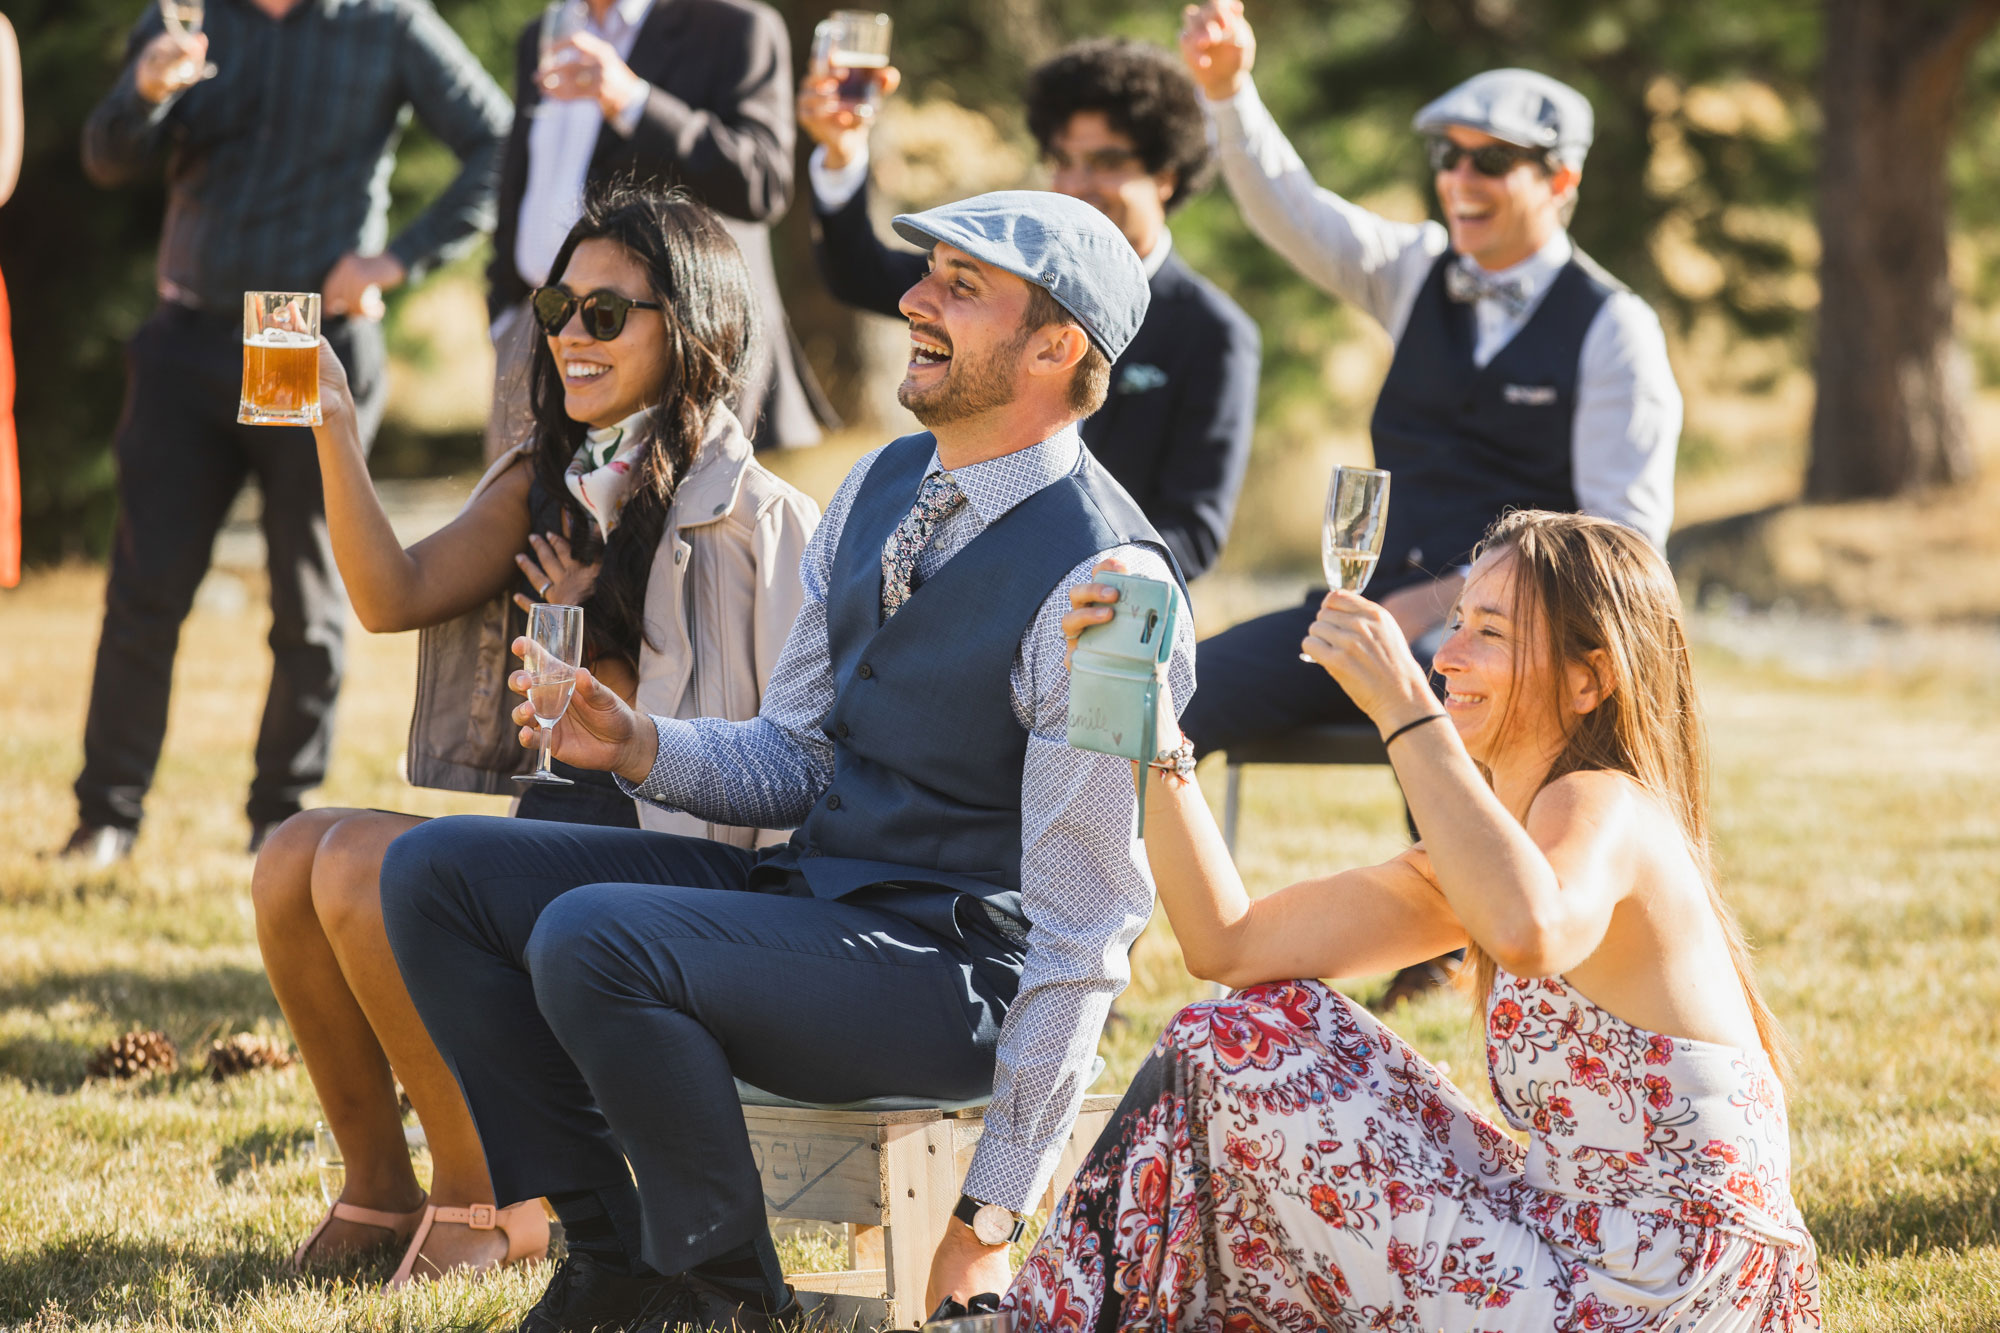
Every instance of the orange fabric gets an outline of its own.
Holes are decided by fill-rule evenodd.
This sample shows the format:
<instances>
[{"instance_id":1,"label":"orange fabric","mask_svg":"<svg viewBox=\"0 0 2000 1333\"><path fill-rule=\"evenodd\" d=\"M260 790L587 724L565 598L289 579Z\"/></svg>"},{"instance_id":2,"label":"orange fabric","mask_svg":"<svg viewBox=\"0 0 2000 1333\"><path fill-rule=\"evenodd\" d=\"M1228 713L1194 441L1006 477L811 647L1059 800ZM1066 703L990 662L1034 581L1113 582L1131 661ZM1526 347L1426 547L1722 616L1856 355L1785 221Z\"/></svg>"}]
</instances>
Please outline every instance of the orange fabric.
<instances>
[{"instance_id":1,"label":"orange fabric","mask_svg":"<svg viewBox=\"0 0 2000 1333\"><path fill-rule=\"evenodd\" d=\"M19 584L21 559L21 492L14 410L15 378L11 340L11 314L4 283L0 279L0 587L13 587Z\"/></svg>"}]
</instances>

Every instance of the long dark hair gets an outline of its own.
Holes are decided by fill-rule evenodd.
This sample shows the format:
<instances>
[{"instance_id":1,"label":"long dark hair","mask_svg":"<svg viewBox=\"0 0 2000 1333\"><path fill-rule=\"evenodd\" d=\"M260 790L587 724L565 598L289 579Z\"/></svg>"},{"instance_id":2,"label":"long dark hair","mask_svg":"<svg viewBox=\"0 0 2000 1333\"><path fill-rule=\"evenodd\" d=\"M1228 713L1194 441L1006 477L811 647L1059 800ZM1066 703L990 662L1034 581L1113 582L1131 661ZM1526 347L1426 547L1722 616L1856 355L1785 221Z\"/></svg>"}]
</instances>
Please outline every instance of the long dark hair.
<instances>
[{"instance_id":1,"label":"long dark hair","mask_svg":"<svg viewBox=\"0 0 2000 1333\"><path fill-rule=\"evenodd\" d=\"M603 562L594 590L586 600L587 655L637 658L646 630L644 607L649 574L675 493L699 449L714 411L736 395L759 335L752 281L739 249L713 212L682 190L615 182L588 191L581 215L552 261L549 284L559 283L578 245L601 238L617 243L647 272L652 298L663 303L667 363L660 398L647 409L650 444L641 461L638 482L608 543L565 485L565 473L588 428L566 416L561 375L547 338L537 332L529 366L533 468L539 485L569 518L569 537L580 560Z\"/></svg>"}]
</instances>

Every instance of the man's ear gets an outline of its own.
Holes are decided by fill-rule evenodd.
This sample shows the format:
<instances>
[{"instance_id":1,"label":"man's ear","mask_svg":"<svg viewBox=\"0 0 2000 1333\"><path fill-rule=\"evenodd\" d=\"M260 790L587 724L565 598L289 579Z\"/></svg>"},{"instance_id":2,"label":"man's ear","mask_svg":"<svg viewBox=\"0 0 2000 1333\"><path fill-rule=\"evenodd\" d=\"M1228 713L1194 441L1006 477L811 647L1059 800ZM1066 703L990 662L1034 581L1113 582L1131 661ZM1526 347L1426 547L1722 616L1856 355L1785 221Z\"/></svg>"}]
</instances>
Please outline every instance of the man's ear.
<instances>
[{"instance_id":1,"label":"man's ear","mask_svg":"<svg viewBox=\"0 0 2000 1333\"><path fill-rule=\"evenodd\" d=\"M1028 371L1030 375L1050 375L1065 376L1084 359L1089 350L1088 338L1075 324L1053 324L1036 331L1030 338L1028 348L1030 356Z\"/></svg>"}]
</instances>

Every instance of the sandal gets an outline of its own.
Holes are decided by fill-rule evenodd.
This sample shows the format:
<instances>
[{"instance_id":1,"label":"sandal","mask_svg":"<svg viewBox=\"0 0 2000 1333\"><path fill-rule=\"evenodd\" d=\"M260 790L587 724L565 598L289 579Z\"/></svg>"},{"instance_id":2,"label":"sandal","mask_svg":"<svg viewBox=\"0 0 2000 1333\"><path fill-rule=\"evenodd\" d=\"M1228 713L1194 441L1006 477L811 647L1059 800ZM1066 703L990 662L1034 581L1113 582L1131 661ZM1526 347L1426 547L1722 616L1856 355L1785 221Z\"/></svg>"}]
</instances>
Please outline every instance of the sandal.
<instances>
[{"instance_id":1,"label":"sandal","mask_svg":"<svg viewBox=\"0 0 2000 1333\"><path fill-rule=\"evenodd\" d=\"M329 1208L326 1214L295 1250L290 1262L294 1271L305 1272L309 1250L335 1219L347 1221L388 1231L391 1238L377 1246L362 1247L347 1253L352 1254L393 1244L402 1244L421 1224L426 1208L421 1206L416 1210L400 1213L370 1209L336 1200Z\"/></svg>"},{"instance_id":2,"label":"sandal","mask_svg":"<svg viewBox=\"0 0 2000 1333\"><path fill-rule=\"evenodd\" d=\"M396 1290L417 1280L416 1265L422 1257L422 1248L435 1222L461 1223L476 1231L499 1229L507 1235L507 1254L496 1264L479 1266L477 1271L493 1267L502 1267L544 1257L550 1245L550 1226L540 1199L531 1199L502 1209L490 1204L476 1204L463 1208L426 1205L400 1264L387 1285ZM433 1263L423 1277L429 1278L441 1275Z\"/></svg>"}]
</instances>

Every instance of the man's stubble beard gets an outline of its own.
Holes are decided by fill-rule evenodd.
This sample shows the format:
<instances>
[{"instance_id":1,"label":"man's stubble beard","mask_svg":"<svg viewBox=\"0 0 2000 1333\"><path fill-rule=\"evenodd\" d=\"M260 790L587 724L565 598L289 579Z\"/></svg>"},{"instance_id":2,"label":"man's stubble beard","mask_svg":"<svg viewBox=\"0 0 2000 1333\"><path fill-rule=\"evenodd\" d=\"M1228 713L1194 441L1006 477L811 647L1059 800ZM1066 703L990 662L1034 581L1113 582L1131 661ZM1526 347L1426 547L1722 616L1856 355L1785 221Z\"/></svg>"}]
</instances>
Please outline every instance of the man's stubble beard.
<instances>
[{"instance_id":1,"label":"man's stubble beard","mask_svg":"<svg viewBox=\"0 0 2000 1333\"><path fill-rule=\"evenodd\" d=\"M1007 405L1018 396L1014 364L1033 331L1024 329L1011 343L999 347L977 362L962 362L955 350L944 380L926 391L912 392L899 385L897 400L926 428L952 424Z\"/></svg>"}]
</instances>

